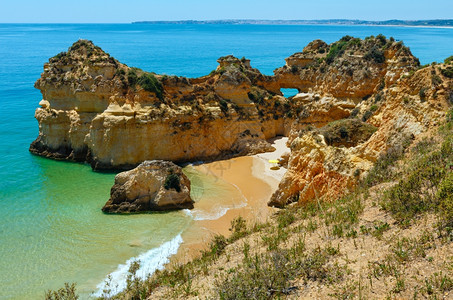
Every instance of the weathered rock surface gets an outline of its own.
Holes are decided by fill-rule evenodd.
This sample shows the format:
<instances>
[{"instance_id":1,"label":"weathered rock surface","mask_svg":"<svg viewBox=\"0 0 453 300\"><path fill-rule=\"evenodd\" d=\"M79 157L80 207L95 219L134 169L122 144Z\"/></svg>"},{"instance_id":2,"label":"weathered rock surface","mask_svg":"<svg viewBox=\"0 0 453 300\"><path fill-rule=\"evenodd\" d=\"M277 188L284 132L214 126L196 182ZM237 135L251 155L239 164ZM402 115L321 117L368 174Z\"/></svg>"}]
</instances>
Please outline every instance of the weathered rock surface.
<instances>
[{"instance_id":1,"label":"weathered rock surface","mask_svg":"<svg viewBox=\"0 0 453 300\"><path fill-rule=\"evenodd\" d=\"M144 162L134 169L120 173L115 176L115 183L111 190L111 197L102 209L105 213L129 213L164 210L188 208L193 208L193 201L190 196L190 182L180 167L171 162L158 160Z\"/></svg>"},{"instance_id":2,"label":"weathered rock surface","mask_svg":"<svg viewBox=\"0 0 453 300\"><path fill-rule=\"evenodd\" d=\"M306 46L302 52L294 54L286 59L286 65L274 71L276 80L282 88L296 88L301 92L315 91L321 94L329 95L335 98L355 99L356 102L375 93L383 86L389 86L397 81L403 73L416 69L419 65L418 59L413 56L408 48L404 46L402 42L397 42L393 40L389 40L382 36L367 38L363 40L347 36L330 45L319 40L315 40Z\"/></svg>"},{"instance_id":3,"label":"weathered rock surface","mask_svg":"<svg viewBox=\"0 0 453 300\"><path fill-rule=\"evenodd\" d=\"M366 100L358 104L350 120L343 120L334 122L322 128L309 130L303 130L290 136L291 151L287 172L270 200L269 205L281 207L293 202L303 203L315 199L327 200L341 196L346 193L356 185L359 179L366 175L380 155L386 152L390 148L399 146L407 140L415 139L422 133L432 129L439 125L449 105L453 104L453 81L440 73L445 67L441 65L436 67L431 66L418 70L412 75L404 76L389 88L385 88ZM365 127L362 121L367 121Z\"/></svg>"},{"instance_id":4,"label":"weathered rock surface","mask_svg":"<svg viewBox=\"0 0 453 300\"><path fill-rule=\"evenodd\" d=\"M218 159L236 155L244 155L262 152L272 149L265 139L289 133L291 120L284 120L286 98L275 94L279 92L271 77L262 75L259 71L250 67L249 61L230 56L219 58L219 68L207 76L193 79L155 75L120 63L89 41L80 40L70 47L69 51L58 55L45 64L43 74L34 86L42 91L43 99L35 114L40 130L38 138L31 144L30 152L52 158L91 162L93 169L129 169L148 159L159 159L175 161L189 161ZM279 103L279 107L274 109L274 103ZM254 103L258 99L262 102L258 105Z\"/></svg>"},{"instance_id":5,"label":"weathered rock surface","mask_svg":"<svg viewBox=\"0 0 453 300\"><path fill-rule=\"evenodd\" d=\"M365 92L370 95L380 81L378 74L392 79L395 72L407 72L413 68L414 58L406 50L398 52L396 42L388 49L384 63L365 60L358 55L378 42L377 41L347 42L348 46L357 48L355 56L337 55L336 59L342 62L341 66L336 63L314 63L319 59L327 60L321 49L335 48L317 40L305 48L303 53L288 58L286 67L276 70L276 76L266 76L250 66L250 61L229 56L220 58L218 68L206 76L192 79L181 77L152 74L120 63L89 41L81 40L73 44L68 50L50 59L35 86L42 91L43 99L34 115L39 123L39 136L31 145L30 152L52 158L91 162L93 169L130 169L145 160L156 159L180 161L210 160L267 151L272 148L265 140L279 135L288 135L308 125L319 127L333 121L349 116L362 92L350 92L334 93L340 85L344 91L353 88L362 91L364 85L372 87ZM345 62L351 63L346 69L358 73L363 66L370 68L372 76L353 77L344 75ZM303 93L290 100L283 97L279 89L284 87L298 88ZM406 63L396 63L397 58L405 58ZM310 82L305 89L300 82Z\"/></svg>"},{"instance_id":6,"label":"weathered rock surface","mask_svg":"<svg viewBox=\"0 0 453 300\"><path fill-rule=\"evenodd\" d=\"M218 68L206 76L198 78L171 77L146 72L122 64L88 41L77 41L68 51L50 59L35 86L42 91L43 98L34 114L39 123L39 137L29 146L32 153L54 158L90 162L94 169L129 169L146 160L155 159L169 160L177 162L220 159L237 155L253 154L273 150L265 140L280 135L288 135L291 152L288 159L288 171L269 203L278 207L294 201L304 202L316 198L327 199L338 196L354 186L370 169L378 157L406 137L416 138L419 134L438 125L449 103L453 102L451 66L441 65L420 68L418 60L403 43L381 36L359 39L347 36L329 45L316 39L301 51L286 59L286 65L274 71L275 76L266 76L250 66L250 60L228 56L220 58ZM279 88L296 88L300 93L288 99L282 96Z\"/></svg>"}]
</instances>

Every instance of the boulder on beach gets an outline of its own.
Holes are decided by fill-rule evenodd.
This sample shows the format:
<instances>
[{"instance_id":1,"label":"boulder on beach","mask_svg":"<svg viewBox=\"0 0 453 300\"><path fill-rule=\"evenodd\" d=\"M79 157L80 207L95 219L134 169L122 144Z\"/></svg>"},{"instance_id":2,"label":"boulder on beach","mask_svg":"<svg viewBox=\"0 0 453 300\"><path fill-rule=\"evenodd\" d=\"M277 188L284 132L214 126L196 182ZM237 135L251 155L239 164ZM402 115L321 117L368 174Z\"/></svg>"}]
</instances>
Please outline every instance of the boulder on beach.
<instances>
[{"instance_id":1,"label":"boulder on beach","mask_svg":"<svg viewBox=\"0 0 453 300\"><path fill-rule=\"evenodd\" d=\"M190 196L190 181L186 175L182 172L182 168L171 162L159 160L144 161L137 167L129 171L122 172L116 175L114 184L111 190L111 195L109 199L102 209L103 212L110 213L127 213L181 209L188 208L193 208L193 201Z\"/></svg>"}]
</instances>

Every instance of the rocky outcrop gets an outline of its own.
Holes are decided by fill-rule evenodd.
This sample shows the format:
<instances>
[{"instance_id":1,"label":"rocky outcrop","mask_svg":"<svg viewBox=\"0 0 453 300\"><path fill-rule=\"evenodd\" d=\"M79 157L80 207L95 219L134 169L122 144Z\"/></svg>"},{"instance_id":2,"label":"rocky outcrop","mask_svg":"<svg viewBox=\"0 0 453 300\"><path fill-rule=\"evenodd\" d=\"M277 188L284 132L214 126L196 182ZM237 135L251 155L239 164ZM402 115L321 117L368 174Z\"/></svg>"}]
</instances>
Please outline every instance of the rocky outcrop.
<instances>
[{"instance_id":1,"label":"rocky outcrop","mask_svg":"<svg viewBox=\"0 0 453 300\"><path fill-rule=\"evenodd\" d=\"M81 40L72 45L68 51L50 59L35 86L42 91L43 99L35 114L39 124L39 135L29 148L32 153L54 158L91 162L93 169L131 169L146 160L159 159L180 162L199 160L212 160L273 150L266 139L280 135L288 135L292 151L288 160L288 171L271 200L270 205L283 206L292 201L304 202L317 197L326 199L338 196L354 186L370 169L380 155L406 137L416 138L419 134L438 125L449 102L453 102L451 65L430 66L420 69L419 62L402 43L379 35L362 40L347 36L329 45L319 40L313 41L300 52L286 58L286 65L274 71L275 76L267 76L252 68L249 60L226 55L218 60L219 67L208 75L198 78L188 78L153 74L122 64L88 41ZM297 88L300 94L286 100L279 88Z\"/></svg>"},{"instance_id":2,"label":"rocky outcrop","mask_svg":"<svg viewBox=\"0 0 453 300\"><path fill-rule=\"evenodd\" d=\"M296 88L301 92L315 92L321 95L329 95L335 98L352 100L356 103L363 98L371 96L379 90L396 82L402 74L414 70L419 66L419 62L403 44L380 35L376 37L369 37L364 40L347 36L329 45L319 40L313 41L304 48L302 52L294 54L286 59L286 65L274 71L276 80L282 88Z\"/></svg>"},{"instance_id":3,"label":"rocky outcrop","mask_svg":"<svg viewBox=\"0 0 453 300\"><path fill-rule=\"evenodd\" d=\"M384 64L366 60L357 56L376 42L353 39L347 41L343 52L350 53L349 47L357 47L355 56L336 55L343 64L336 66L336 60L328 65L316 63L322 59L327 60L327 52L338 47L316 41L307 46L302 54L297 54L287 59L287 66L276 70L276 76L266 76L250 66L250 61L229 56L220 58L218 68L205 77L189 78L152 74L120 63L89 41L81 40L73 44L68 50L50 59L35 86L42 91L43 99L35 114L39 124L39 135L29 149L33 153L51 158L90 162L94 169L130 169L145 160L158 159L182 162L200 160L211 160L272 150L266 140L277 135L289 135L310 124L319 127L332 121L348 117L357 102L358 93L332 93L340 85L349 90L356 83L374 87L378 81L376 73L391 78L395 72L409 71L415 61L408 51L400 51L397 56L397 44L389 46ZM351 78L320 76L322 72L343 74L342 66L351 61L353 72L359 72L363 64L373 70L372 76ZM284 87L298 88L305 93L288 100L282 96L279 89ZM397 58L407 57L405 64L393 62ZM301 82L310 82L310 89L302 88Z\"/></svg>"},{"instance_id":4,"label":"rocky outcrop","mask_svg":"<svg viewBox=\"0 0 453 300\"><path fill-rule=\"evenodd\" d=\"M115 183L111 189L111 197L101 210L107 213L129 213L175 209L193 208L193 201L190 196L190 181L179 166L167 161L154 160L144 162L132 170L120 173L115 176Z\"/></svg>"},{"instance_id":5,"label":"rocky outcrop","mask_svg":"<svg viewBox=\"0 0 453 300\"><path fill-rule=\"evenodd\" d=\"M303 203L315 199L327 200L339 197L351 190L369 171L377 159L389 149L398 147L415 139L423 133L433 129L441 124L449 105L453 104L453 83L450 77L442 75L443 65L426 67L415 72L404 75L393 85L380 91L358 104L352 112L351 119L333 122L324 127L317 129L306 129L292 135L290 140L291 150L287 172L270 200L269 205L281 207L293 202Z\"/></svg>"},{"instance_id":6,"label":"rocky outcrop","mask_svg":"<svg viewBox=\"0 0 453 300\"><path fill-rule=\"evenodd\" d=\"M266 139L278 135L289 134L291 121L283 118L285 111L283 104L288 102L273 85L273 79L252 68L247 60L228 56L219 59L219 68L207 76L191 79L173 76L160 76L121 64L89 41L80 40L70 47L68 51L58 55L45 64L43 74L34 86L42 91L43 99L35 114L40 130L38 138L31 144L30 152L52 158L91 162L93 169L129 169L148 159L159 159L177 161L211 160L272 150ZM254 95L263 101L262 105L253 103Z\"/></svg>"}]
</instances>

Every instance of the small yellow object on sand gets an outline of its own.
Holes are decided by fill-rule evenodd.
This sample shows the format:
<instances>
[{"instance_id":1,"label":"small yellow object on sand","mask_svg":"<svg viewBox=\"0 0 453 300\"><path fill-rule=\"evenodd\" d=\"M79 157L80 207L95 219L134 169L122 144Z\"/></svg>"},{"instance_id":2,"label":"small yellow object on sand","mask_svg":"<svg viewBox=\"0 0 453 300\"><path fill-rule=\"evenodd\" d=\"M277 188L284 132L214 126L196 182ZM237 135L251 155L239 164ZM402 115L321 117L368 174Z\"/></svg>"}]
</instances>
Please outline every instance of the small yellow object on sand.
<instances>
[{"instance_id":1,"label":"small yellow object on sand","mask_svg":"<svg viewBox=\"0 0 453 300\"><path fill-rule=\"evenodd\" d=\"M269 160L270 163L278 163L281 161L277 160Z\"/></svg>"}]
</instances>

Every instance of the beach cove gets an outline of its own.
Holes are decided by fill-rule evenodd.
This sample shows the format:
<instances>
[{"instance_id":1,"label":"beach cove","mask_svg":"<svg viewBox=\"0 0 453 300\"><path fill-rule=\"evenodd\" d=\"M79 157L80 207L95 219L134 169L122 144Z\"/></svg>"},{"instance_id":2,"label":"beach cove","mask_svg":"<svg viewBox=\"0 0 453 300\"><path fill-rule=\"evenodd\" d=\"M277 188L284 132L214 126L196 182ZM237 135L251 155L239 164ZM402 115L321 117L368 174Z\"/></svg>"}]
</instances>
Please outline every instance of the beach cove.
<instances>
[{"instance_id":1,"label":"beach cove","mask_svg":"<svg viewBox=\"0 0 453 300\"><path fill-rule=\"evenodd\" d=\"M191 219L186 227L172 240L164 243L156 249L152 249L133 258L122 264L106 278L104 282L97 285L94 294L85 294L85 296L102 296L105 289L110 289L111 296L125 288L129 268L132 262L140 262L140 267L137 273L143 280L157 269L161 269L167 264L177 264L186 262L198 256L207 246L215 235L223 235L228 236L233 219L241 217L251 224L264 222L277 210L266 205L286 169L282 168L276 171L269 169L276 164L269 163L270 159L277 159L288 150L286 145L287 137L277 137L270 141L276 149L275 151L249 156L239 157L206 163L188 164L183 170L192 182L192 197L195 201L194 210L185 209L181 212L170 212L164 214L173 215L177 214L183 218L187 216ZM139 239L130 244L131 247L141 247L142 243ZM154 218L153 213L147 217Z\"/></svg>"},{"instance_id":2,"label":"beach cove","mask_svg":"<svg viewBox=\"0 0 453 300\"><path fill-rule=\"evenodd\" d=\"M218 220L195 220L198 210L124 216L105 215L99 210L107 199L115 174L93 172L88 165L54 161L30 155L27 148L36 136L37 124L33 117L35 109L43 96L32 86L42 71L42 66L49 58L66 49L79 38L91 39L113 56L132 66L169 75L202 76L215 69L217 57L232 53L239 57L245 56L251 59L251 64L267 74L284 63L284 58L297 51L314 39L320 38L331 43L346 34L361 37L381 33L404 41L423 64L442 60L449 55L453 44L450 28L390 28L362 26L160 26L122 24L112 25L67 24L63 25L3 24L0 28L0 41L5 47L0 47L0 94L3 106L0 110L0 158L3 167L0 171L1 220L0 225L0 299L40 299L47 289L57 289L67 282L77 282L77 286L84 298L112 272L127 261L155 249L155 256L165 259L168 253L178 251L181 258L186 257L185 246L179 247L183 240L190 249L191 225L199 222L198 229L194 229L192 237L203 230L206 237L202 242L207 242L217 227L223 233L228 234L229 222L240 211L255 211L252 205L242 206L246 203L261 203L264 207L277 181L253 180L260 176L249 177L258 185L255 190L248 187L242 193L252 192L262 196L245 201L238 189L227 181L205 176L201 165L192 167L200 172L192 180L196 200L204 196L218 199L233 194L235 201L225 202L231 208ZM250 167L259 166L254 158L242 157L237 167L250 172ZM208 218L215 218L224 213L214 207L207 207ZM212 163L215 172L221 172ZM200 213L199 218L207 218Z\"/></svg>"}]
</instances>

